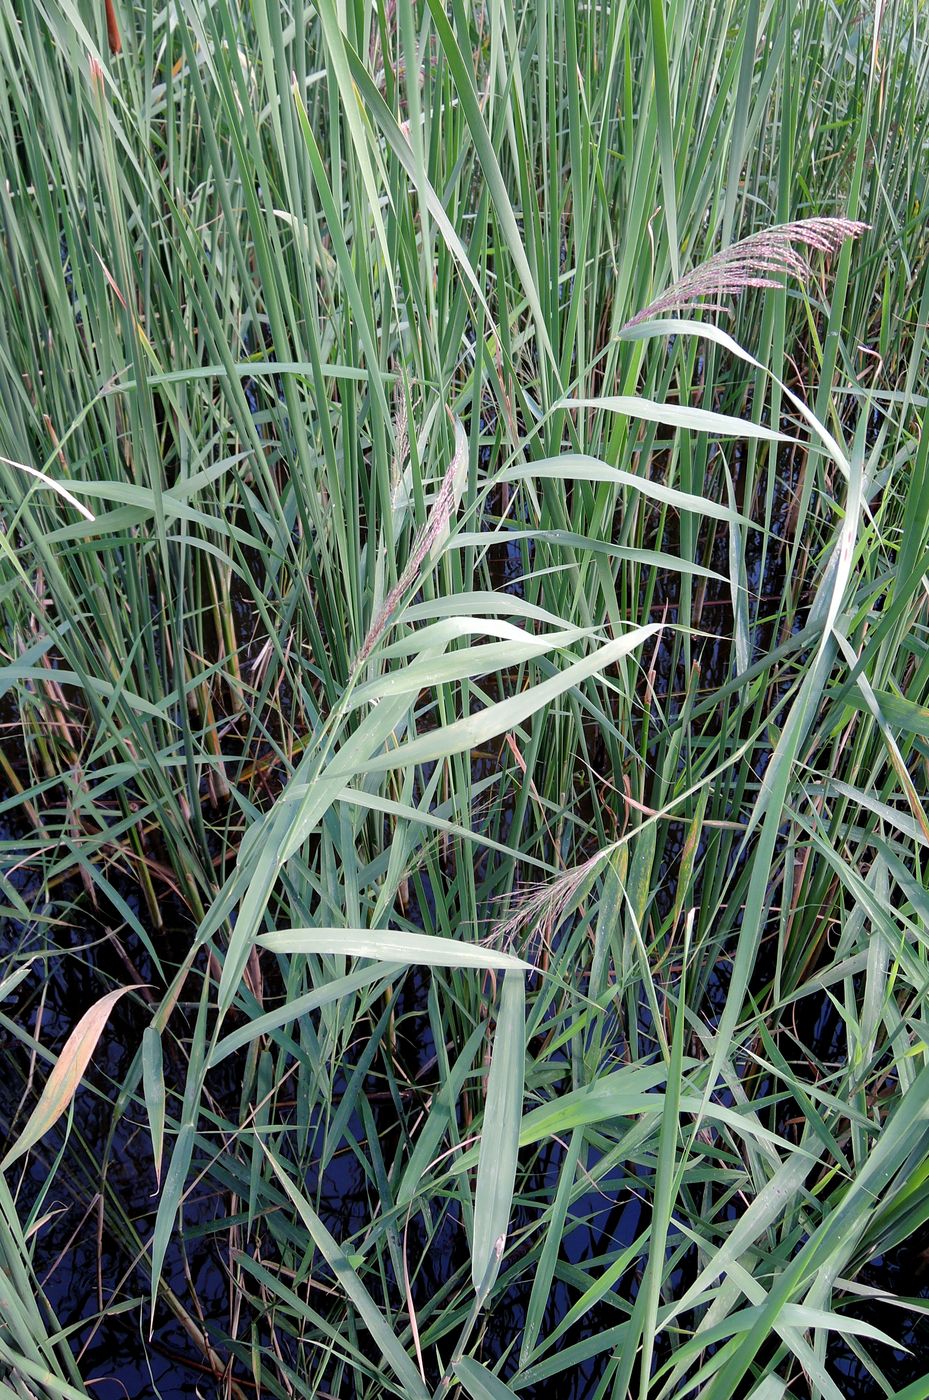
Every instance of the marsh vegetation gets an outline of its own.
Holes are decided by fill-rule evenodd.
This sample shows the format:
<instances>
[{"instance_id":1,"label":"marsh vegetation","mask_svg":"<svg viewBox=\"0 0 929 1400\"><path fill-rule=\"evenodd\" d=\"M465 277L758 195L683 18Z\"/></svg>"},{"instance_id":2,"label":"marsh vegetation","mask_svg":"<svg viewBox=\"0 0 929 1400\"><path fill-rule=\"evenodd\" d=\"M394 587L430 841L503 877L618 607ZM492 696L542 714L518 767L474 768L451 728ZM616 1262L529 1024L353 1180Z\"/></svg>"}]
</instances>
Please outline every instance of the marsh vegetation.
<instances>
[{"instance_id":1,"label":"marsh vegetation","mask_svg":"<svg viewBox=\"0 0 929 1400\"><path fill-rule=\"evenodd\" d=\"M615 0L597 5L448 0L0 0L0 1029L0 1393L19 1397L204 1396L706 1400L929 1396L925 1224L929 1211L929 817L929 666L926 202L929 20L921 0L858 5L787 0Z\"/></svg>"}]
</instances>

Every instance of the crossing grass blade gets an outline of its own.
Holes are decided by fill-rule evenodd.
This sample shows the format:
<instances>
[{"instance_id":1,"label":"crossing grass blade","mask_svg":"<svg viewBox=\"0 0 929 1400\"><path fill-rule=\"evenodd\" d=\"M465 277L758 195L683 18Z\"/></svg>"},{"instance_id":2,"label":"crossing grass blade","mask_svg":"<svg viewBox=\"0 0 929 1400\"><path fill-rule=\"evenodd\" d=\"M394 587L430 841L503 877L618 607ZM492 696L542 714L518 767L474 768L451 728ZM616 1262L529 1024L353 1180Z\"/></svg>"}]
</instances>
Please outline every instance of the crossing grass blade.
<instances>
[{"instance_id":1,"label":"crossing grass blade","mask_svg":"<svg viewBox=\"0 0 929 1400\"><path fill-rule=\"evenodd\" d=\"M311 1238L335 1276L337 1282L356 1306L360 1316L386 1361L402 1383L405 1391L414 1400L426 1400L429 1392L342 1250L296 1187L277 1158L266 1148L266 1154L276 1177L295 1206Z\"/></svg>"},{"instance_id":2,"label":"crossing grass blade","mask_svg":"<svg viewBox=\"0 0 929 1400\"><path fill-rule=\"evenodd\" d=\"M516 1394L495 1375L480 1363L472 1358L462 1358L454 1367L455 1376L459 1380L467 1394L474 1400L507 1400Z\"/></svg>"}]
</instances>

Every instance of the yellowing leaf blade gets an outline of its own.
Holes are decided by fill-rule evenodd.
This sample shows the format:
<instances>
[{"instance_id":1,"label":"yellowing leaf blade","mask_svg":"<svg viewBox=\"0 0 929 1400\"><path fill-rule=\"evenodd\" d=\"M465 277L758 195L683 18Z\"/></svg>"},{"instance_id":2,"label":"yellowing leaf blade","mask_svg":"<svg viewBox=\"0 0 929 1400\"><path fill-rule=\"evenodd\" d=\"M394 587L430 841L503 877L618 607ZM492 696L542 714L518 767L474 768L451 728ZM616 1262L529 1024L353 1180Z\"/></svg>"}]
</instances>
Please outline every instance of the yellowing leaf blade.
<instances>
[{"instance_id":1,"label":"yellowing leaf blade","mask_svg":"<svg viewBox=\"0 0 929 1400\"><path fill-rule=\"evenodd\" d=\"M117 988L98 1000L83 1016L69 1037L46 1083L38 1102L17 1141L0 1163L0 1171L4 1171L39 1142L68 1108L76 1093L113 1007L119 999L134 987Z\"/></svg>"}]
</instances>

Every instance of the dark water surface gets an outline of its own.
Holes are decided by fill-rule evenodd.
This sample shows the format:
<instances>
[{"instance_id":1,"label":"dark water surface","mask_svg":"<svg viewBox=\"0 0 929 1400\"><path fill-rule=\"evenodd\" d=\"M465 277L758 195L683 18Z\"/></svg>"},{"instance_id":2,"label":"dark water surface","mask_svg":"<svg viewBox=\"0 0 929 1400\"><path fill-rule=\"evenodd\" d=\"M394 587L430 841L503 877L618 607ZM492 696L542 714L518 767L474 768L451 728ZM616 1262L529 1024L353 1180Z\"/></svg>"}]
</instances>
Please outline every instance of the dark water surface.
<instances>
[{"instance_id":1,"label":"dark water surface","mask_svg":"<svg viewBox=\"0 0 929 1400\"><path fill-rule=\"evenodd\" d=\"M158 1198L147 1126L129 1109L109 1141L113 1087L125 1078L148 1018L145 1008L125 997L113 1012L90 1078L99 1095L85 1088L78 1094L67 1168L55 1173L52 1194L42 1199L35 1248L36 1273L61 1326L84 1322L72 1337L90 1393L102 1400L152 1396L173 1400L226 1394L190 1337L162 1304L150 1339L146 1273L134 1268L130 1250L108 1232L98 1233L97 1193L101 1190L101 1164L139 1238L149 1240ZM7 1022L25 1028L46 1046L59 1048L79 1013L99 996L103 980L126 982L125 967L76 886L74 898L74 925L55 932L59 953L41 963L0 1010ZM216 1196L204 1185L183 1206L183 1245L170 1248L164 1269L167 1282L188 1307L192 1279L207 1332L216 1331L219 1354L228 1356L218 1337L229 1331L229 1283L223 1259L228 1195ZM586 1264L634 1241L643 1228L643 1208L621 1171L575 1203L565 1232L562 1257L568 1264ZM929 1327L910 1311L864 1300L855 1314L889 1331L911 1354L868 1345L895 1390L929 1371ZM318 1187L322 1218L338 1240L348 1237L370 1219L369 1182L361 1164L349 1154L336 1155ZM396 1009L403 1033L398 1046L410 1078L431 1072L436 1056L425 1011L428 987L425 973L408 975ZM414 1287L416 1297L433 1298L468 1258L464 1229L451 1211L428 1249L413 1247L410 1257L426 1256ZM929 1302L927 1262L918 1239L867 1266L858 1282ZM795 1034L817 1060L836 1061L845 1054L845 1030L830 1001L815 1005L808 999L799 1003ZM0 1023L6 1072L0 1079L0 1133L21 1124L30 1106L23 1098L30 1058L7 1025ZM494 1309L483 1337L481 1356L488 1364L504 1356L522 1330L532 1279L519 1281ZM521 1389L527 1400L556 1395L567 1400L588 1400L607 1366L608 1352L567 1375ZM829 1350L830 1369L848 1400L869 1400L884 1395L840 1338L834 1335ZM59 1136L57 1129L39 1145L26 1180L11 1175L23 1203L40 1199ZM194 932L180 904L165 908L166 926L157 936L166 963L180 957ZM552 1197L565 1152L553 1141L541 1152L524 1196ZM623 1314L607 1300L592 1310L563 1340L562 1349L623 1320ZM235 1057L229 1058L226 1079L211 1073L210 1092L234 1122L241 1089ZM577 1297L577 1290L556 1279L541 1333L553 1331ZM29 951L27 931L8 920L0 926L0 966ZM371 1107L386 1142L396 1126L388 1096L371 1092ZM96 1326L101 1288L104 1302L114 1293L135 1303ZM24 833L0 827L0 857L17 847ZM618 1286L626 1299L633 1297L640 1278L634 1266ZM693 1275L694 1261L685 1253L678 1271L682 1289ZM138 918L146 919L135 890L121 891ZM514 1232L533 1221L529 1209L515 1211ZM25 879L20 891L27 902L40 896ZM135 948L140 974L148 975L143 955ZM504 1379L515 1371L515 1360L503 1365ZM236 1377L248 1375L240 1357Z\"/></svg>"}]
</instances>

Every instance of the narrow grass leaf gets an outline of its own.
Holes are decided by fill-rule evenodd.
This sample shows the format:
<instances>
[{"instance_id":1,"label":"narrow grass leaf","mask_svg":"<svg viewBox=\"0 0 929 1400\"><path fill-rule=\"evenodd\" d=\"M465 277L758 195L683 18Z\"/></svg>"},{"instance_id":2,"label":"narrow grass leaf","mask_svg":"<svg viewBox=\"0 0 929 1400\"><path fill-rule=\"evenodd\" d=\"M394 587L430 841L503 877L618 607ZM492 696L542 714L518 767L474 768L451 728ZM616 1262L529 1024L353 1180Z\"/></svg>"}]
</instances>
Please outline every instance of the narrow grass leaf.
<instances>
[{"instance_id":1,"label":"narrow grass leaf","mask_svg":"<svg viewBox=\"0 0 929 1400\"><path fill-rule=\"evenodd\" d=\"M143 1090L153 1151L156 1186L160 1186L165 1117L166 1095L163 1068L163 1058L161 1034L155 1026L148 1026L143 1033L142 1051Z\"/></svg>"},{"instance_id":2,"label":"narrow grass leaf","mask_svg":"<svg viewBox=\"0 0 929 1400\"><path fill-rule=\"evenodd\" d=\"M471 1400L515 1400L516 1393L493 1373L480 1363L472 1358L465 1357L454 1363L452 1370Z\"/></svg>"},{"instance_id":3,"label":"narrow grass leaf","mask_svg":"<svg viewBox=\"0 0 929 1400\"><path fill-rule=\"evenodd\" d=\"M749 420L709 410L677 404L660 402L637 396L607 396L594 398L565 398L556 407L571 409L590 409L620 414L636 419L675 428L743 439L748 438L771 442L787 442L794 441L787 435Z\"/></svg>"},{"instance_id":4,"label":"narrow grass leaf","mask_svg":"<svg viewBox=\"0 0 929 1400\"><path fill-rule=\"evenodd\" d=\"M323 1006L331 1004L381 979L388 985L404 968L401 963L388 963L362 967L343 977L334 979L301 996L285 1002L271 1011L250 1019L243 1025L218 1041L208 1057L207 1064L212 1069L233 1052L261 1036L267 1035Z\"/></svg>"},{"instance_id":5,"label":"narrow grass leaf","mask_svg":"<svg viewBox=\"0 0 929 1400\"><path fill-rule=\"evenodd\" d=\"M651 499L675 508L726 521L750 523L743 516L733 513L731 509L707 498L685 492L587 456L566 453L557 458L531 463L520 463L507 468L499 475L502 481L516 481L536 478L545 479L600 481L628 487Z\"/></svg>"},{"instance_id":6,"label":"narrow grass leaf","mask_svg":"<svg viewBox=\"0 0 929 1400\"><path fill-rule=\"evenodd\" d=\"M573 664L557 675L532 687L525 692L400 746L359 766L366 773L381 772L404 766L430 762L470 750L514 728L550 702L625 656L660 629L660 624L648 624L604 645L589 656Z\"/></svg>"},{"instance_id":7,"label":"narrow grass leaf","mask_svg":"<svg viewBox=\"0 0 929 1400\"><path fill-rule=\"evenodd\" d=\"M415 1367L342 1250L290 1177L277 1157L265 1145L265 1151L273 1171L295 1207L311 1238L335 1276L339 1285L354 1305L384 1359L401 1382L411 1400L428 1400L428 1392Z\"/></svg>"},{"instance_id":8,"label":"narrow grass leaf","mask_svg":"<svg viewBox=\"0 0 929 1400\"><path fill-rule=\"evenodd\" d=\"M455 1118L456 1108L465 1080L471 1071L475 1055L486 1034L485 1024L481 1021L474 1029L433 1101L426 1120L417 1137L396 1193L397 1205L404 1205L414 1198L422 1178L435 1158L442 1140Z\"/></svg>"},{"instance_id":9,"label":"narrow grass leaf","mask_svg":"<svg viewBox=\"0 0 929 1400\"><path fill-rule=\"evenodd\" d=\"M474 1233L472 1247L472 1282L479 1302L484 1300L492 1288L501 1264L509 1224L516 1173L523 1100L525 1053L525 983L522 971L509 971L504 977L489 1074L478 1163L474 1213Z\"/></svg>"},{"instance_id":10,"label":"narrow grass leaf","mask_svg":"<svg viewBox=\"0 0 929 1400\"><path fill-rule=\"evenodd\" d=\"M335 954L427 966L490 969L531 970L532 965L512 955L481 946L469 945L451 939L405 931L384 929L317 928L313 929L291 929L257 936L257 943L275 953L300 954Z\"/></svg>"}]
</instances>

